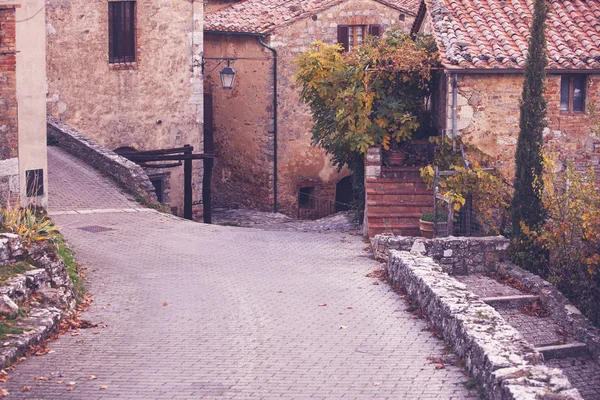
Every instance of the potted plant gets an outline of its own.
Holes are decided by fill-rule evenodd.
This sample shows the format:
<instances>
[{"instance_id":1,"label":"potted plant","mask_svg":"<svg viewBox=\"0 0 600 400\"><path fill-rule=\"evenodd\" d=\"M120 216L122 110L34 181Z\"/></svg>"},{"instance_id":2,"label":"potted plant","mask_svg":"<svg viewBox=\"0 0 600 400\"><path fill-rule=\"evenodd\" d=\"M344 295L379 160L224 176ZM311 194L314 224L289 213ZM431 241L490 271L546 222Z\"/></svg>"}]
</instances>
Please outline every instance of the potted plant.
<instances>
[{"instance_id":1,"label":"potted plant","mask_svg":"<svg viewBox=\"0 0 600 400\"><path fill-rule=\"evenodd\" d=\"M422 237L431 239L434 235L434 216L433 212L428 211L422 213L419 222L421 235ZM436 217L437 223L437 236L447 236L447 217L444 213L438 212Z\"/></svg>"}]
</instances>

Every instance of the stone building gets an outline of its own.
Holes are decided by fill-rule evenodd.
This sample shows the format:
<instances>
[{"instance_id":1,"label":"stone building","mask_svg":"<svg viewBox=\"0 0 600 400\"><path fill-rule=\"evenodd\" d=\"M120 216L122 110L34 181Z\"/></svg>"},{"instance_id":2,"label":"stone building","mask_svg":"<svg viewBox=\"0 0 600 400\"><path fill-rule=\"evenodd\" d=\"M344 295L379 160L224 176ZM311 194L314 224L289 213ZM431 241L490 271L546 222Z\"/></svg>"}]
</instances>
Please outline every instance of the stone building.
<instances>
[{"instance_id":1,"label":"stone building","mask_svg":"<svg viewBox=\"0 0 600 400\"><path fill-rule=\"evenodd\" d=\"M44 14L45 0L0 0L0 205L32 205L47 207L46 113L45 96L46 82L45 59L45 29Z\"/></svg>"},{"instance_id":2,"label":"stone building","mask_svg":"<svg viewBox=\"0 0 600 400\"><path fill-rule=\"evenodd\" d=\"M49 0L46 17L48 90L47 94L48 114L59 119L110 150L128 149L147 150L180 147L186 144L192 145L196 152L203 152L203 88L202 69L203 35L202 30L203 2L195 0L106 0L100 1L78 0ZM165 203L170 204L178 215L183 213L183 166L170 169L163 169L150 177L158 188L171 186L170 193L161 193ZM202 163L194 163L194 201L201 198L201 175Z\"/></svg>"},{"instance_id":3,"label":"stone building","mask_svg":"<svg viewBox=\"0 0 600 400\"><path fill-rule=\"evenodd\" d=\"M430 33L435 36L442 57L443 69L441 74L436 112L439 131L451 135L459 135L495 159L497 165L511 180L514 174L514 157L519 129L519 105L521 97L524 67L526 62L529 31L532 19L533 2L499 1L480 2L473 0L425 0L420 7L412 32ZM546 96L548 107L548 127L545 133L545 141L565 156L573 159L581 166L590 164L600 169L600 138L592 134L588 107L600 100L600 4L596 1L573 0L568 2L550 0L547 27L547 50L548 60Z\"/></svg>"},{"instance_id":4,"label":"stone building","mask_svg":"<svg viewBox=\"0 0 600 400\"><path fill-rule=\"evenodd\" d=\"M300 100L294 77L296 70L294 60L314 42L320 40L329 43L342 43L347 51L359 45L367 34L382 35L394 25L410 31L418 6L418 0L295 0L283 2L276 0L245 0L223 7L223 1L213 1L208 4L218 10L205 15L205 89L211 93L213 106L215 147L215 165L213 183L214 202L218 205L237 206L262 210L273 210L275 195L280 211L295 217L300 209L309 216L337 210L329 201L337 200L346 201L351 189L347 170L337 171L323 151L310 145L312 120L308 108ZM219 73L228 64L237 72L233 88L229 90L222 88ZM273 102L275 81L277 85L277 103ZM275 56L278 65L274 71Z\"/></svg>"}]
</instances>

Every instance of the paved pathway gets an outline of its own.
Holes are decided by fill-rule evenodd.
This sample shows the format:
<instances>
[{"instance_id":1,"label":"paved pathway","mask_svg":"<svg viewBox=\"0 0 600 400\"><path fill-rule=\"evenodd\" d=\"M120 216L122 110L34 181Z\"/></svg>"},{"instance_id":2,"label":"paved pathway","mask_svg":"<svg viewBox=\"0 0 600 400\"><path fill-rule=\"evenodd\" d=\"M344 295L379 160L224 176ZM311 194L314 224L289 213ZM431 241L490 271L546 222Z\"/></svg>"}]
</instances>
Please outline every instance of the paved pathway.
<instances>
[{"instance_id":1,"label":"paved pathway","mask_svg":"<svg viewBox=\"0 0 600 400\"><path fill-rule=\"evenodd\" d=\"M364 276L380 265L370 259L361 237L338 233L329 234L271 231L199 224L153 212L140 212L112 183L56 149L50 149L50 209L62 211L55 218L80 259L89 267L89 287L96 301L84 317L101 325L96 329L82 330L78 336L65 335L48 345L55 352L21 362L5 383L11 398L44 399L106 399L325 398L457 399L469 397L461 369L450 365L438 370L429 358L441 357L445 346L428 332L424 322L403 311L407 305L385 284ZM105 210L92 213L64 213L84 209ZM91 232L84 227L102 227L110 230ZM35 380L37 376L49 377L49 381Z\"/></svg>"}]
</instances>

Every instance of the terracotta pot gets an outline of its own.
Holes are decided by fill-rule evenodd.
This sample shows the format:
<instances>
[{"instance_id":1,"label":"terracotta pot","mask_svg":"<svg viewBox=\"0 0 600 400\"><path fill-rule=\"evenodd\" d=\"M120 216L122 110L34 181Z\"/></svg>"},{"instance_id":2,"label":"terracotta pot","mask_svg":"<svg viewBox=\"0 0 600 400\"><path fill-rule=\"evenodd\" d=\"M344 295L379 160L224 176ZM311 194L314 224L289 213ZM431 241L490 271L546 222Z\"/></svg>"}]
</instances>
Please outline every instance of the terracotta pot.
<instances>
[{"instance_id":1,"label":"terracotta pot","mask_svg":"<svg viewBox=\"0 0 600 400\"><path fill-rule=\"evenodd\" d=\"M424 221L419 219L419 221L421 236L425 238L431 239L433 238L434 224L433 222ZM447 222L438 222L437 227L438 237L442 237L447 236Z\"/></svg>"}]
</instances>

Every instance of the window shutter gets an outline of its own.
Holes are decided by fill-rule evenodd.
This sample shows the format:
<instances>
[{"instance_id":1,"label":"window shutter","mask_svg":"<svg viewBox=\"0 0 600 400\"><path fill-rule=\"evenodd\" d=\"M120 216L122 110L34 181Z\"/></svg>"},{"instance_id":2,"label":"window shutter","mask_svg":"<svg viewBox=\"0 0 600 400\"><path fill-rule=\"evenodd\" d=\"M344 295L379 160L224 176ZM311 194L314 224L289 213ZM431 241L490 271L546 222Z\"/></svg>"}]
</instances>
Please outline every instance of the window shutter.
<instances>
[{"instance_id":1,"label":"window shutter","mask_svg":"<svg viewBox=\"0 0 600 400\"><path fill-rule=\"evenodd\" d=\"M349 30L348 26L342 25L338 25L338 43L342 45L344 51L349 51Z\"/></svg>"},{"instance_id":2,"label":"window shutter","mask_svg":"<svg viewBox=\"0 0 600 400\"><path fill-rule=\"evenodd\" d=\"M368 28L368 34L374 36L381 37L381 31L382 33L381 25L369 25Z\"/></svg>"}]
</instances>

